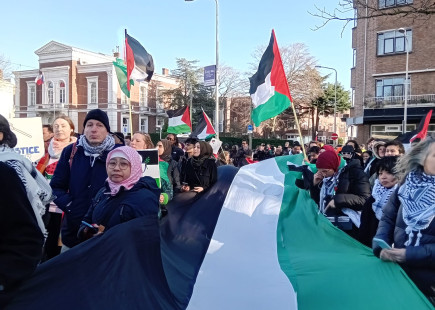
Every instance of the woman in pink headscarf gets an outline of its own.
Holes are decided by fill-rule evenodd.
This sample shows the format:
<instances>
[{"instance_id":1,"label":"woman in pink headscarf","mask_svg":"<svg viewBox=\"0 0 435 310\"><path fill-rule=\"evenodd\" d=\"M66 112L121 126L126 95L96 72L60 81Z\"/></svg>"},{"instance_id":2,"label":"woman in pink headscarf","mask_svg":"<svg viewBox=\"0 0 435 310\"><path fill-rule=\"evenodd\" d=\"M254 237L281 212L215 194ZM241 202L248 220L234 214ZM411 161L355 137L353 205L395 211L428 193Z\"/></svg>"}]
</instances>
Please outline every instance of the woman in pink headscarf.
<instances>
[{"instance_id":1,"label":"woman in pink headscarf","mask_svg":"<svg viewBox=\"0 0 435 310\"><path fill-rule=\"evenodd\" d=\"M104 187L97 193L89 210L84 219L78 234L79 239L83 241L112 227L135 218L147 215L158 215L160 190L157 186L155 180L150 177L142 177L142 161L140 156L134 148L123 146L113 150L108 154L106 162L106 168L108 176Z\"/></svg>"}]
</instances>

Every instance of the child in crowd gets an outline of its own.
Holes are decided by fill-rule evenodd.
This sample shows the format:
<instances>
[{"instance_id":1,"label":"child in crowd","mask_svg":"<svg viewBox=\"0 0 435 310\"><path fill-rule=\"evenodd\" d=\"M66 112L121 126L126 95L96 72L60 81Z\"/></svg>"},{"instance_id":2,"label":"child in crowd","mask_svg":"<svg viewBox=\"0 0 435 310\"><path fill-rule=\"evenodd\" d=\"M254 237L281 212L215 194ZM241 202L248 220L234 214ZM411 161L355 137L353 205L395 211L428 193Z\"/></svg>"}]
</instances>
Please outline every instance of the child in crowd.
<instances>
[{"instance_id":1,"label":"child in crowd","mask_svg":"<svg viewBox=\"0 0 435 310\"><path fill-rule=\"evenodd\" d=\"M398 157L384 157L378 162L377 171L378 177L375 181L372 192L372 196L367 202L363 208L361 216L361 224L359 232L359 241L369 247L372 247L372 240L376 233L378 225L383 213L382 209L386 204L391 195L397 187L397 179L395 175L394 168Z\"/></svg>"}]
</instances>

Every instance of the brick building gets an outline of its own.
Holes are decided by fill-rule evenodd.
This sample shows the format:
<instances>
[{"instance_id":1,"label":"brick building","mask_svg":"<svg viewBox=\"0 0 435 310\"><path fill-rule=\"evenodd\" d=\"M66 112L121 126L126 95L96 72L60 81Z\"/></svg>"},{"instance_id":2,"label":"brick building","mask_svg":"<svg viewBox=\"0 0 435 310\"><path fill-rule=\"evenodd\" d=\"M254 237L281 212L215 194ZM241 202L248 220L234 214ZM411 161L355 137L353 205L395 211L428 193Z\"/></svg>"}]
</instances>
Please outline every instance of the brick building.
<instances>
[{"instance_id":1,"label":"brick building","mask_svg":"<svg viewBox=\"0 0 435 310\"><path fill-rule=\"evenodd\" d=\"M352 45L354 57L353 67L351 71L352 105L350 118L346 121L349 127L348 136L364 142L371 136L378 138L391 139L402 133L405 102L405 89L408 85L407 108L407 121L406 132L414 129L429 110L435 107L435 40L435 19L414 19L395 16L383 16L365 19L367 13L366 8L355 6L355 16L362 17L355 24L352 30ZM368 0L369 6L377 6L379 10L387 12L399 6L413 5L418 6L422 0L394 0L390 1L382 0ZM435 114L428 131L435 132ZM405 69L408 55L408 71ZM408 72L408 84L406 80L406 72Z\"/></svg>"},{"instance_id":2,"label":"brick building","mask_svg":"<svg viewBox=\"0 0 435 310\"><path fill-rule=\"evenodd\" d=\"M34 52L39 58L39 70L14 71L16 85L15 100L15 117L41 117L43 124L51 124L57 115L65 114L71 118L76 126L76 132L82 132L84 120L87 112L92 109L99 108L107 112L112 132L119 131L126 134L130 132L130 117L127 98L120 89L113 63L119 54L107 55L93 52L51 41ZM131 91L132 119L133 131L156 132L156 128L162 127L167 116L165 112L163 90L177 87L177 81L170 76L168 69L163 69L161 74L154 74L151 83L136 82ZM40 70L44 76L44 83L40 85L35 85L35 79L38 75Z\"/></svg>"}]
</instances>

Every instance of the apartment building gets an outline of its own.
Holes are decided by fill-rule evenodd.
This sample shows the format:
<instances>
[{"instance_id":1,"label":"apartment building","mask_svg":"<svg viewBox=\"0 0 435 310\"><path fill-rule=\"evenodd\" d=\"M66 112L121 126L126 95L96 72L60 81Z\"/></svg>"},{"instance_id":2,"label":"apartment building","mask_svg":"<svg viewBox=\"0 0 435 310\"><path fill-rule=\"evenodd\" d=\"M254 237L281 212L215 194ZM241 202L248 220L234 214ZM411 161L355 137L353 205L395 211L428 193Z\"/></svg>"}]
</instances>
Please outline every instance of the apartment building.
<instances>
[{"instance_id":1,"label":"apartment building","mask_svg":"<svg viewBox=\"0 0 435 310\"><path fill-rule=\"evenodd\" d=\"M132 124L132 131L158 132L158 128L162 127L167 116L164 105L163 91L177 87L177 81L169 75L169 69L163 69L161 74L154 73L151 83L137 81L132 88L130 102L132 107L131 120L127 98L120 89L113 63L120 54L115 52L114 55L106 55L66 45L55 41L51 41L34 52L39 58L39 69L14 72L16 85L15 98L15 117L41 117L43 124L51 124L56 116L63 114L69 116L76 126L76 131L83 132L83 122L88 111L97 108L104 110L108 115L112 132L119 131L125 133L130 133L130 124ZM36 85L35 79L41 71L44 77L43 85Z\"/></svg>"},{"instance_id":2,"label":"apartment building","mask_svg":"<svg viewBox=\"0 0 435 310\"><path fill-rule=\"evenodd\" d=\"M406 132L414 129L429 110L435 108L435 18L406 18L395 15L363 18L370 15L370 11L363 6L358 6L355 1L355 17L361 17L355 23L352 33L352 44L354 59L351 75L352 100L351 117L346 120L349 128L348 136L364 142L371 136L378 138L391 139L401 134L404 128L404 115L407 114L406 121ZM377 7L378 11L388 13L397 8L412 5L418 6L422 0L368 0L368 6ZM435 132L435 114L428 131Z\"/></svg>"}]
</instances>

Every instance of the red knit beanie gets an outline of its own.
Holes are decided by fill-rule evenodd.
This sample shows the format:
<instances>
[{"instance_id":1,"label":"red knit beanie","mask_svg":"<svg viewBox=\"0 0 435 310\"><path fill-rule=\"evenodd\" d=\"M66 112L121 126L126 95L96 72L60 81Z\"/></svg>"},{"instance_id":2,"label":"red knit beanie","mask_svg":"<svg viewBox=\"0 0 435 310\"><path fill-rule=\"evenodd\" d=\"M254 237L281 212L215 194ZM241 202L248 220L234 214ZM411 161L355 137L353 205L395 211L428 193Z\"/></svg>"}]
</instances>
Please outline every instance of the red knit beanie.
<instances>
[{"instance_id":1,"label":"red knit beanie","mask_svg":"<svg viewBox=\"0 0 435 310\"><path fill-rule=\"evenodd\" d=\"M332 169L336 172L337 171L340 164L340 160L339 156L334 152L336 151L327 150L319 155L316 162L316 167L319 169Z\"/></svg>"},{"instance_id":2,"label":"red knit beanie","mask_svg":"<svg viewBox=\"0 0 435 310\"><path fill-rule=\"evenodd\" d=\"M335 151L333 146L329 145L325 145L321 148L327 151Z\"/></svg>"}]
</instances>

